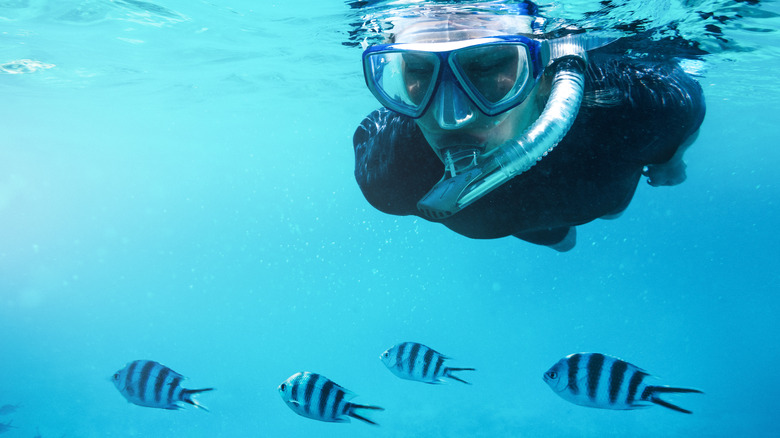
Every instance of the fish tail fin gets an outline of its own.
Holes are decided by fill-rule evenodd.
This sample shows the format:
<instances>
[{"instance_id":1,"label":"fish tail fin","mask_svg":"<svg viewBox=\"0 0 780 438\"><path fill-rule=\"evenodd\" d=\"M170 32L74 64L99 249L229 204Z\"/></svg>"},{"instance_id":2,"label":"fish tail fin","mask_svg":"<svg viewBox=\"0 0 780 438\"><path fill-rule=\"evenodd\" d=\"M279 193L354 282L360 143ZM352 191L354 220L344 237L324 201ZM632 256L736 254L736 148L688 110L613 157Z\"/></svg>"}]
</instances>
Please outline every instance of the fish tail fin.
<instances>
[{"instance_id":1,"label":"fish tail fin","mask_svg":"<svg viewBox=\"0 0 780 438\"><path fill-rule=\"evenodd\" d=\"M198 389L192 390L188 389L184 389L182 393L182 401L183 401L208 412L210 410L196 401L193 396L203 392L212 391L216 388L205 388L203 389Z\"/></svg>"},{"instance_id":2,"label":"fish tail fin","mask_svg":"<svg viewBox=\"0 0 780 438\"><path fill-rule=\"evenodd\" d=\"M362 421L372 425L379 425L370 419L363 416L355 412L356 409L363 409L379 411L384 411L384 408L376 406L349 403L347 411L347 415L351 417Z\"/></svg>"},{"instance_id":3,"label":"fish tail fin","mask_svg":"<svg viewBox=\"0 0 780 438\"><path fill-rule=\"evenodd\" d=\"M678 412L690 414L692 413L691 411L680 407L661 399L659 394L680 393L696 393L703 394L703 392L696 389L661 386L648 386L643 395L644 399L656 404Z\"/></svg>"},{"instance_id":4,"label":"fish tail fin","mask_svg":"<svg viewBox=\"0 0 780 438\"><path fill-rule=\"evenodd\" d=\"M444 373L444 377L447 377L463 383L466 384L472 384L452 374L453 372L458 371L475 371L475 368L457 368L447 367Z\"/></svg>"}]
</instances>

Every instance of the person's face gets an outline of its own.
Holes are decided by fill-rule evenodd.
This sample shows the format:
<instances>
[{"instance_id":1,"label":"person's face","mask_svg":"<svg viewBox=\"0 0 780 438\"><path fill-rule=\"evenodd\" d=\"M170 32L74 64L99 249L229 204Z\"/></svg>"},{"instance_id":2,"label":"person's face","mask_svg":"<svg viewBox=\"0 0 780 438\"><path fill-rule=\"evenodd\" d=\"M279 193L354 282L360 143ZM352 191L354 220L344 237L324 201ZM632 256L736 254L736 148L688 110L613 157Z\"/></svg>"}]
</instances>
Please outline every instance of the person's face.
<instances>
[{"instance_id":1,"label":"person's face","mask_svg":"<svg viewBox=\"0 0 780 438\"><path fill-rule=\"evenodd\" d=\"M416 122L427 140L437 153L452 146L477 148L488 151L518 136L539 116L535 89L518 107L494 116L487 116L478 109L463 91L452 81L443 81L438 87L427 110ZM507 93L512 86L519 62L516 51L499 47L487 48L469 61L460 63L463 68L473 72L469 74L475 87L487 97L496 100ZM502 34L500 32L483 29L447 31L433 30L416 30L400 33L395 42L441 42L458 41ZM428 89L431 73L428 69L431 63L419 62L412 53L404 56L403 75L409 97L413 100L422 99L420 93Z\"/></svg>"},{"instance_id":2,"label":"person's face","mask_svg":"<svg viewBox=\"0 0 780 438\"><path fill-rule=\"evenodd\" d=\"M503 46L494 46L474 49L458 57L460 65L465 75L471 79L474 86L490 101L495 102L506 96L515 84L519 64L526 61L521 60L520 54L516 48ZM402 55L403 61L402 73L407 94L412 101L418 103L422 101L426 92L430 88L433 75L434 67L429 58L418 53L407 53Z\"/></svg>"}]
</instances>

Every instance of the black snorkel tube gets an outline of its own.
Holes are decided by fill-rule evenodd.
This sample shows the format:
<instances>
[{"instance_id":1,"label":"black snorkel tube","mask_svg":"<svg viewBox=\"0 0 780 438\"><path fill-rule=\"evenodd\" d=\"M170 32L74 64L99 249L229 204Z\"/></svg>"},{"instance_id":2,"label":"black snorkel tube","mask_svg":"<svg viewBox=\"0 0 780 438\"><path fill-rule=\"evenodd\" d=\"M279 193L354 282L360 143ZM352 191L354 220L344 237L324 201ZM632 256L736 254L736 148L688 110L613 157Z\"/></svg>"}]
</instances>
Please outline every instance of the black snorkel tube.
<instances>
[{"instance_id":1,"label":"black snorkel tube","mask_svg":"<svg viewBox=\"0 0 780 438\"><path fill-rule=\"evenodd\" d=\"M588 41L583 34L568 36L547 42L546 46L549 54L548 61L555 69L550 95L544 109L538 119L522 134L481 157L476 157L456 174L453 164L445 162L446 174L417 204L418 209L429 219L440 220L450 217L516 176L528 170L550 152L565 136L573 124L582 101L584 86L584 73L587 61L587 50L605 45L614 39L607 41L602 38Z\"/></svg>"}]
</instances>

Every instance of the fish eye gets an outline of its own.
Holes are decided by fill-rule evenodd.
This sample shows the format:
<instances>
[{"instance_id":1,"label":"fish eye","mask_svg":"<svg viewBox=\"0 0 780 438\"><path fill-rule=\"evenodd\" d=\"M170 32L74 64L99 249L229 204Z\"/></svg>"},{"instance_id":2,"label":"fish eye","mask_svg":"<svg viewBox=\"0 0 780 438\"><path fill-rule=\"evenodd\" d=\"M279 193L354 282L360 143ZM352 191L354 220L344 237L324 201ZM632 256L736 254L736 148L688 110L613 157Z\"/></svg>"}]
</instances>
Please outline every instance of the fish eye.
<instances>
[{"instance_id":1,"label":"fish eye","mask_svg":"<svg viewBox=\"0 0 780 438\"><path fill-rule=\"evenodd\" d=\"M551 379L556 379L557 377L557 373L553 371L549 372L548 373L548 377Z\"/></svg>"},{"instance_id":2,"label":"fish eye","mask_svg":"<svg viewBox=\"0 0 780 438\"><path fill-rule=\"evenodd\" d=\"M285 391L286 386L283 382L280 386L280 390L283 391Z\"/></svg>"},{"instance_id":3,"label":"fish eye","mask_svg":"<svg viewBox=\"0 0 780 438\"><path fill-rule=\"evenodd\" d=\"M113 380L118 380L119 376L119 373L116 373L112 376Z\"/></svg>"},{"instance_id":4,"label":"fish eye","mask_svg":"<svg viewBox=\"0 0 780 438\"><path fill-rule=\"evenodd\" d=\"M383 353L383 357L388 357L389 355L389 351L388 353L387 351Z\"/></svg>"}]
</instances>

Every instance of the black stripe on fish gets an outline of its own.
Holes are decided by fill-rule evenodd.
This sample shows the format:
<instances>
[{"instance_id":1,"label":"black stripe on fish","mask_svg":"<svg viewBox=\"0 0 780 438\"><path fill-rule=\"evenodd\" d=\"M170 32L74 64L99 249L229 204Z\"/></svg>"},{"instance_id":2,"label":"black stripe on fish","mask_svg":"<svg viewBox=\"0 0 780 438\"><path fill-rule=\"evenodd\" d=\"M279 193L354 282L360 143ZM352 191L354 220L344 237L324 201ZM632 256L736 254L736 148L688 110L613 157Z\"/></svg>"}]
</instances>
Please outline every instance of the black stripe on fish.
<instances>
[{"instance_id":1,"label":"black stripe on fish","mask_svg":"<svg viewBox=\"0 0 780 438\"><path fill-rule=\"evenodd\" d=\"M425 379L427 375L434 357L435 352L434 350L429 348L425 353L424 358L424 364L422 376Z\"/></svg>"},{"instance_id":2,"label":"black stripe on fish","mask_svg":"<svg viewBox=\"0 0 780 438\"><path fill-rule=\"evenodd\" d=\"M407 343L402 343L401 345L400 343L397 353L396 362L398 369L402 371L403 369L403 357L404 353Z\"/></svg>"},{"instance_id":3,"label":"black stripe on fish","mask_svg":"<svg viewBox=\"0 0 780 438\"><path fill-rule=\"evenodd\" d=\"M646 401L650 400L650 396L652 395L654 387L653 387L649 385L647 386L646 386L642 393L640 397L641 400Z\"/></svg>"},{"instance_id":4,"label":"black stripe on fish","mask_svg":"<svg viewBox=\"0 0 780 438\"><path fill-rule=\"evenodd\" d=\"M135 361L130 363L130 364L127 368L127 374L125 374L125 392L127 392L127 395L133 395L134 390L132 386L133 382L133 371L135 371L135 368L139 361Z\"/></svg>"},{"instance_id":5,"label":"black stripe on fish","mask_svg":"<svg viewBox=\"0 0 780 438\"><path fill-rule=\"evenodd\" d=\"M409 358L409 374L413 375L417 357L421 348L421 344L414 344L411 349L411 350Z\"/></svg>"},{"instance_id":6,"label":"black stripe on fish","mask_svg":"<svg viewBox=\"0 0 780 438\"><path fill-rule=\"evenodd\" d=\"M163 367L156 380L154 390L155 400L158 404L161 401L162 397L163 388L166 381L169 375L171 370L166 367ZM171 401L170 397L168 400Z\"/></svg>"},{"instance_id":7,"label":"black stripe on fish","mask_svg":"<svg viewBox=\"0 0 780 438\"><path fill-rule=\"evenodd\" d=\"M436 364L433 373L433 377L435 378L439 376L441 371L442 371L442 367L444 362L444 358L442 355L438 355Z\"/></svg>"},{"instance_id":8,"label":"black stripe on fish","mask_svg":"<svg viewBox=\"0 0 780 438\"><path fill-rule=\"evenodd\" d=\"M300 377L297 378L291 382L291 395L290 399L297 402L298 400L298 391L300 379Z\"/></svg>"},{"instance_id":9,"label":"black stripe on fish","mask_svg":"<svg viewBox=\"0 0 780 438\"><path fill-rule=\"evenodd\" d=\"M628 365L626 362L617 359L613 364L611 368L609 383L609 400L611 404L615 403L621 388Z\"/></svg>"},{"instance_id":10,"label":"black stripe on fish","mask_svg":"<svg viewBox=\"0 0 780 438\"><path fill-rule=\"evenodd\" d=\"M146 392L147 386L151 377L152 372L155 367L156 363L152 361L147 361L142 368L140 373L139 382L139 397L146 402L150 401L146 399Z\"/></svg>"},{"instance_id":11,"label":"black stripe on fish","mask_svg":"<svg viewBox=\"0 0 780 438\"><path fill-rule=\"evenodd\" d=\"M320 376L318 374L312 373L308 379L304 393L304 409L309 413L311 413L311 400L313 392L315 388L316 383Z\"/></svg>"},{"instance_id":12,"label":"black stripe on fish","mask_svg":"<svg viewBox=\"0 0 780 438\"><path fill-rule=\"evenodd\" d=\"M638 390L644 378L647 374L641 371L636 370L632 376L629 382L628 392L627 397L627 405L633 405Z\"/></svg>"},{"instance_id":13,"label":"black stripe on fish","mask_svg":"<svg viewBox=\"0 0 780 438\"><path fill-rule=\"evenodd\" d=\"M132 385L133 381L132 380L135 369L140 361L133 361L128 368L127 373L125 377L125 389L128 395L133 396L136 389Z\"/></svg>"},{"instance_id":14,"label":"black stripe on fish","mask_svg":"<svg viewBox=\"0 0 780 438\"><path fill-rule=\"evenodd\" d=\"M321 417L325 417L325 411L328 400L331 392L334 388L335 384L332 381L328 380L323 386L321 391L319 403L319 412Z\"/></svg>"},{"instance_id":15,"label":"black stripe on fish","mask_svg":"<svg viewBox=\"0 0 780 438\"><path fill-rule=\"evenodd\" d=\"M577 354L571 355L568 359L568 384L571 391L575 395L579 394L579 391L577 375L579 370L579 364L581 356L578 352Z\"/></svg>"},{"instance_id":16,"label":"black stripe on fish","mask_svg":"<svg viewBox=\"0 0 780 438\"><path fill-rule=\"evenodd\" d=\"M178 376L174 376L171 382L169 389L168 388L167 401L169 403L173 403L175 400L174 395L176 390L179 386L180 383L182 379Z\"/></svg>"},{"instance_id":17,"label":"black stripe on fish","mask_svg":"<svg viewBox=\"0 0 780 438\"><path fill-rule=\"evenodd\" d=\"M595 400L597 395L597 390L601 374L605 356L599 353L595 353L591 355L587 365L587 386L588 396L591 400Z\"/></svg>"},{"instance_id":18,"label":"black stripe on fish","mask_svg":"<svg viewBox=\"0 0 780 438\"><path fill-rule=\"evenodd\" d=\"M346 392L340 389L336 392L333 404L331 418L335 419L342 414L343 411L340 408Z\"/></svg>"}]
</instances>

